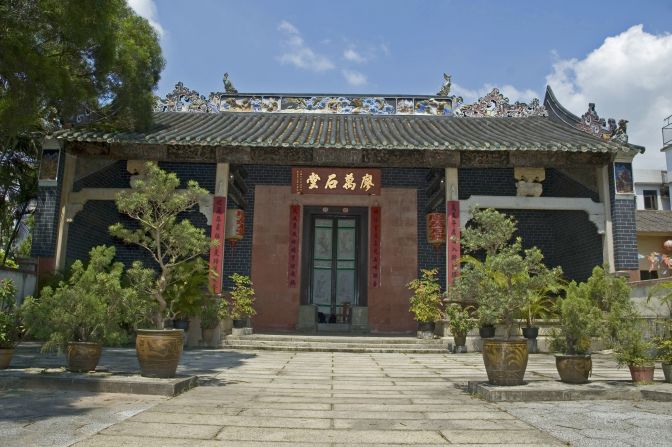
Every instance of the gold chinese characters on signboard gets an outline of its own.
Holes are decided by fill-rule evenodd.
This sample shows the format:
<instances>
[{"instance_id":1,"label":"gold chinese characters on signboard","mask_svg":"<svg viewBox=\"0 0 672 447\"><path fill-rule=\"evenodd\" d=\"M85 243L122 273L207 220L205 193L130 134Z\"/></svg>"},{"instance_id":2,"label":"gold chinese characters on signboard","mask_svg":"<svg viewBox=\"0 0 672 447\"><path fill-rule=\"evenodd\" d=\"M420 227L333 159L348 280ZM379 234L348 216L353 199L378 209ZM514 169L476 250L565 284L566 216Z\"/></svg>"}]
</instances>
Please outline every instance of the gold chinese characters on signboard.
<instances>
[{"instance_id":1,"label":"gold chinese characters on signboard","mask_svg":"<svg viewBox=\"0 0 672 447\"><path fill-rule=\"evenodd\" d=\"M333 168L317 167L315 168L308 167L304 168L292 168L292 192L298 194L335 194L358 195L379 195L381 186L381 173L379 169L352 168Z\"/></svg>"}]
</instances>

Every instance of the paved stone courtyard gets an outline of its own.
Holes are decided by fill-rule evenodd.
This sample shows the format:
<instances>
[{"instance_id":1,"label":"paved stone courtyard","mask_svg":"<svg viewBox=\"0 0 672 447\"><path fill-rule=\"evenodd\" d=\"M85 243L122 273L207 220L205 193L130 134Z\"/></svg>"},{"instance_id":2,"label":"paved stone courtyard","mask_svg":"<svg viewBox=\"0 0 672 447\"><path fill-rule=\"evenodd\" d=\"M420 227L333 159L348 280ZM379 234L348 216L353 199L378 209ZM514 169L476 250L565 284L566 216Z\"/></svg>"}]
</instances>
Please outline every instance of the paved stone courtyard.
<instances>
[{"instance_id":1,"label":"paved stone courtyard","mask_svg":"<svg viewBox=\"0 0 672 447\"><path fill-rule=\"evenodd\" d=\"M460 388L469 380L485 380L485 374L480 354L415 354L304 353L261 351L192 350L185 352L180 372L201 375L202 385L180 396L170 399L146 396L71 394L71 402L65 406L63 394L9 391L0 392L0 445L66 445L89 446L143 446L292 445L305 446L493 444L574 445L644 445L669 445L672 441L672 416L669 403L612 401L531 403L488 403L468 395ZM557 380L553 356L532 354L528 368L527 380ZM596 355L593 380L625 379L630 376L626 369L616 369L611 357ZM130 350L119 349L107 353L100 364L116 369L135 368ZM19 396L27 408L38 406L32 412L25 408L23 417L15 405L6 406L7 398L19 402ZM76 409L73 414L64 413L59 426L59 409ZM50 442L37 442L41 428ZM39 358L53 364L56 358ZM60 438L54 434L60 430L65 435Z\"/></svg>"}]
</instances>

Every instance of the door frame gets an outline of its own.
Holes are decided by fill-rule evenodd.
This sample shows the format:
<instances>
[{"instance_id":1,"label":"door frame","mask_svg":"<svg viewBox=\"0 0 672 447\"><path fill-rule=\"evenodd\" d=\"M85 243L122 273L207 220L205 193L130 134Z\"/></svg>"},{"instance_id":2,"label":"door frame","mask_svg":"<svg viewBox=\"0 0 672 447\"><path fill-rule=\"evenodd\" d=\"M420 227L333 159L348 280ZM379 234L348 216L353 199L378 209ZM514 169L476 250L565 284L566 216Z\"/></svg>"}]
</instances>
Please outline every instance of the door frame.
<instances>
[{"instance_id":1,"label":"door frame","mask_svg":"<svg viewBox=\"0 0 672 447\"><path fill-rule=\"evenodd\" d=\"M369 207L333 206L303 206L303 212L301 255L301 282L300 305L310 305L312 282L312 260L314 244L314 232L311 224L314 217L358 217L357 234L358 252L358 264L356 268L356 294L358 307L366 307L368 303L368 222ZM347 212L342 211L347 208Z\"/></svg>"}]
</instances>

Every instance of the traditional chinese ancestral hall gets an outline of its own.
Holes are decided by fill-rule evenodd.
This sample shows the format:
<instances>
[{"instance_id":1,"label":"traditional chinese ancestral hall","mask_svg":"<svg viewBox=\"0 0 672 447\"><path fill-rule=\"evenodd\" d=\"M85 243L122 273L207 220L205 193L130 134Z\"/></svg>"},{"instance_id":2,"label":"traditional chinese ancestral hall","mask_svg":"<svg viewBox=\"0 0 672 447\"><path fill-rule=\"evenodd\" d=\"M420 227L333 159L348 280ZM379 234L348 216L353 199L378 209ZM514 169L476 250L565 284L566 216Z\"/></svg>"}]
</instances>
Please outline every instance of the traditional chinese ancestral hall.
<instances>
[{"instance_id":1,"label":"traditional chinese ancestral hall","mask_svg":"<svg viewBox=\"0 0 672 447\"><path fill-rule=\"evenodd\" d=\"M76 259L87 259L90 247L113 243L122 262L148 258L137 248L122 245L108 235L108 226L119 221L131 223L115 210L114 193L129 186L132 176L142 175L145 160L157 161L162 168L176 173L184 183L192 178L211 193L188 217L214 238L227 241L210 252L210 266L222 274L214 287L227 290L232 272L251 275L257 293L255 330L291 331L340 329L361 332L383 333L415 331L416 325L408 311L408 283L424 268L438 268L443 287L458 267L460 230L468 224L472 207L494 207L515 217L525 246L540 246L550 266L560 265L569 279L586 279L594 265L605 263L636 278L638 269L631 161L644 148L627 143L626 122L599 119L593 104L581 118L561 107L548 87L544 103L511 104L496 89L474 104L462 104L462 99L449 95L449 77L437 96L238 94L225 77L226 92L204 97L180 84L165 99L157 100L153 128L145 133L112 133L76 127L60 131L45 143L33 254L39 257L41 272L63 268Z\"/></svg>"}]
</instances>

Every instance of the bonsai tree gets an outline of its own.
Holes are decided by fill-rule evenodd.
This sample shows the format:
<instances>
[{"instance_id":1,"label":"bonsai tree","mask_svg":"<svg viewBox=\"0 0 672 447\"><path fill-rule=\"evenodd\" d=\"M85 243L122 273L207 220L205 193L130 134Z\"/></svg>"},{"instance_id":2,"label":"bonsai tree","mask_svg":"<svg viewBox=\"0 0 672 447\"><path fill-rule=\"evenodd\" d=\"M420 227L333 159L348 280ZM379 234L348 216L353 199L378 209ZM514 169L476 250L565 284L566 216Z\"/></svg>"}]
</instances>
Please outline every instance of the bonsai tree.
<instances>
[{"instance_id":1,"label":"bonsai tree","mask_svg":"<svg viewBox=\"0 0 672 447\"><path fill-rule=\"evenodd\" d=\"M566 297L558 302L560 322L559 327L551 332L551 350L570 355L581 355L590 353L591 337L599 335L603 322L602 315L597 307L590 299L587 294L587 288L584 283L578 285L573 280L566 288Z\"/></svg>"},{"instance_id":2,"label":"bonsai tree","mask_svg":"<svg viewBox=\"0 0 672 447\"><path fill-rule=\"evenodd\" d=\"M13 282L9 279L0 280L0 349L13 349L20 338L21 332L21 326L16 303L16 289Z\"/></svg>"},{"instance_id":3,"label":"bonsai tree","mask_svg":"<svg viewBox=\"0 0 672 447\"><path fill-rule=\"evenodd\" d=\"M438 269L427 270L422 268L421 273L421 278L417 278L409 282L407 286L413 293L410 299L410 310L414 315L414 319L420 323L432 323L441 319L442 315L441 311L442 306L440 286L437 277Z\"/></svg>"},{"instance_id":4,"label":"bonsai tree","mask_svg":"<svg viewBox=\"0 0 672 447\"><path fill-rule=\"evenodd\" d=\"M127 243L141 247L149 253L156 265L158 271L154 276L152 286L142 287L157 303L153 317L154 326L163 330L166 319L175 319L182 297L179 290L175 290L177 283L193 273L185 265L208 251L212 243L202 230L196 227L186 219L178 220L178 215L191 209L197 204L199 198L208 193L194 181L189 181L185 190L177 190L180 182L175 174L165 172L153 163L147 162L145 176L131 181L132 190L118 193L115 201L119 212L126 214L137 222L138 228L126 228L121 222L111 226L110 233ZM149 275L147 271L135 271L134 276L138 279L146 280ZM136 264L136 269L142 267ZM213 240L212 244L219 243Z\"/></svg>"},{"instance_id":5,"label":"bonsai tree","mask_svg":"<svg viewBox=\"0 0 672 447\"><path fill-rule=\"evenodd\" d=\"M56 287L46 286L42 289L39 298L27 297L23 304L21 311L28 332L38 339L47 340L42 348L43 352L58 350L64 350L69 342L92 342L110 345L117 345L126 341L128 335L124 328L124 324L133 318L129 312L136 308L137 294L133 289L122 286L121 280L124 268L121 262L113 262L115 247L98 246L91 249L89 262L86 266L79 259L73 263L69 279L59 282Z\"/></svg>"},{"instance_id":6,"label":"bonsai tree","mask_svg":"<svg viewBox=\"0 0 672 447\"><path fill-rule=\"evenodd\" d=\"M463 232L461 243L466 254L461 260L465 265L460 275L456 280L456 287L467 293L473 294L479 306L479 313L501 321L506 327L507 339L511 337L515 319L521 309L528 303L530 291L538 291L553 287L559 283L562 273L559 267L549 269L544 265L542 252L536 247L523 250L521 237L512 238L516 228L515 220L493 209L472 210L473 225Z\"/></svg>"}]
</instances>

